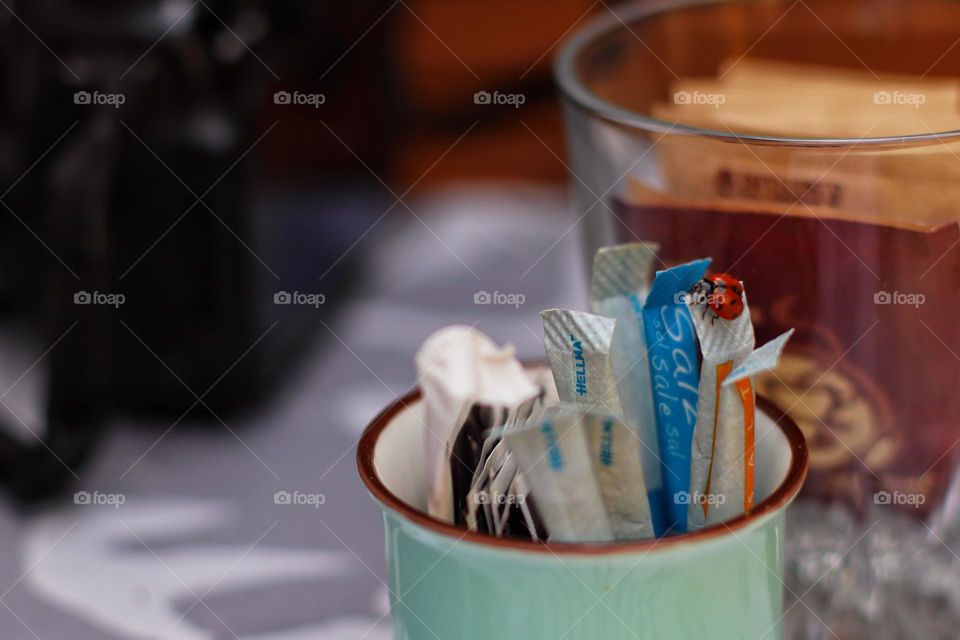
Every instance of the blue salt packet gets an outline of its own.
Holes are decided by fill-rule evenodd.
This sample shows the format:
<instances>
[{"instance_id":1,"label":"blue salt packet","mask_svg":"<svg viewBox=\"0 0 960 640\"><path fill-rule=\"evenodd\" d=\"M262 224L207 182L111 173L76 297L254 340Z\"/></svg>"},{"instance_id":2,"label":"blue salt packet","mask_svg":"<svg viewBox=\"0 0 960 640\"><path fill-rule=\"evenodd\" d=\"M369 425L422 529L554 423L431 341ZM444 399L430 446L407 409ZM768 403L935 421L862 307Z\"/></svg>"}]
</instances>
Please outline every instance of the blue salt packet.
<instances>
[{"instance_id":1,"label":"blue salt packet","mask_svg":"<svg viewBox=\"0 0 960 640\"><path fill-rule=\"evenodd\" d=\"M687 502L684 498L689 495L692 440L697 417L700 366L696 332L685 298L688 291L704 277L712 260L706 258L657 272L643 307L644 326L653 395L662 473L664 506L667 533L687 532Z\"/></svg>"}]
</instances>

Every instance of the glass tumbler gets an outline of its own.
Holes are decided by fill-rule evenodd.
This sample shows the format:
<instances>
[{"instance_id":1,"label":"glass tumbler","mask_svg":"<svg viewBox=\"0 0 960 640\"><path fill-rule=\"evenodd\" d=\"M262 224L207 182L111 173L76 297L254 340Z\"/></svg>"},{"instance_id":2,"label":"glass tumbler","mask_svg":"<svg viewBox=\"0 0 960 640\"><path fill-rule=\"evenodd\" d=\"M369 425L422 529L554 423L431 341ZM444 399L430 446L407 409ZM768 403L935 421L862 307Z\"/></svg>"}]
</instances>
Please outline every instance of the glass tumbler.
<instances>
[{"instance_id":1,"label":"glass tumbler","mask_svg":"<svg viewBox=\"0 0 960 640\"><path fill-rule=\"evenodd\" d=\"M642 240L659 243L662 268L708 255L716 272L729 272L745 282L759 345L791 327L798 329L778 370L758 379L758 393L775 401L801 426L811 451L810 475L788 537L788 584L798 606L788 607L788 631L798 637L950 637L960 622L960 577L949 570L960 551L960 480L955 480L960 445L960 246L960 130L938 130L939 121L922 122L913 130L880 136L869 124L846 137L780 137L732 127L700 128L663 117L658 105L711 99L678 90L686 79L720 78L746 61L806 63L829 74L852 74L882 83L872 106L901 101L925 82L948 87L960 74L960 3L949 0L677 0L610 6L571 37L555 59L555 74L562 93L574 186L587 257L604 244ZM758 104L780 105L791 78L771 73ZM784 131L802 129L803 119L783 111Z\"/></svg>"}]
</instances>

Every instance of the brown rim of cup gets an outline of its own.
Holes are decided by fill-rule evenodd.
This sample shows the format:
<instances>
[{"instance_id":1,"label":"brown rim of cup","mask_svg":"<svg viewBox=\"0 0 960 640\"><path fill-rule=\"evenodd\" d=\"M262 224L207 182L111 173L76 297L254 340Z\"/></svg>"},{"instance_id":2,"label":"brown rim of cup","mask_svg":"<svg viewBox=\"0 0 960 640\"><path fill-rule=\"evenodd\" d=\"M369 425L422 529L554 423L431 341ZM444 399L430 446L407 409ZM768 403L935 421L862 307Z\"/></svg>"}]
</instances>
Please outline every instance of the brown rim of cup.
<instances>
[{"instance_id":1,"label":"brown rim of cup","mask_svg":"<svg viewBox=\"0 0 960 640\"><path fill-rule=\"evenodd\" d=\"M392 493L384 484L376 472L374 458L376 444L383 431L402 410L420 401L421 393L419 389L415 389L397 400L381 412L366 428L358 443L357 462L360 475L367 488L381 504L417 525L458 542L465 541L499 549L543 553L554 555L579 555L646 552L674 547L681 544L708 541L742 529L789 504L800 491L808 470L808 452L804 436L793 420L774 404L763 397L756 398L758 408L773 419L786 437L791 449L791 459L785 478L770 496L756 504L753 510L734 519L695 531L661 538L630 541L573 543L569 542L544 543L512 538L499 538L485 533L473 532L435 518L411 506Z\"/></svg>"}]
</instances>

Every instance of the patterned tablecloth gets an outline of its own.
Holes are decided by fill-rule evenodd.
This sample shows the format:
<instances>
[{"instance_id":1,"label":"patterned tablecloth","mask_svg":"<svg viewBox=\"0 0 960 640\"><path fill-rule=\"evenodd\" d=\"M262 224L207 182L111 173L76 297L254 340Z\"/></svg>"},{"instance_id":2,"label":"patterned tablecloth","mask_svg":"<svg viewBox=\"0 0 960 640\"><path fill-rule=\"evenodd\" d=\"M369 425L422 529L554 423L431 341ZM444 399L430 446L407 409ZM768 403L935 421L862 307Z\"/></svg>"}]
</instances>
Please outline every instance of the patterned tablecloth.
<instances>
[{"instance_id":1,"label":"patterned tablecloth","mask_svg":"<svg viewBox=\"0 0 960 640\"><path fill-rule=\"evenodd\" d=\"M331 298L317 312L317 341L280 390L251 414L221 422L167 424L118 419L90 463L78 472L81 505L70 495L31 514L4 503L0 516L0 636L5 640L124 640L161 637L167 640L267 640L380 639L391 638L380 513L357 477L354 446L365 424L390 400L409 388L415 379L411 356L428 333L451 323L474 324L500 342L513 341L522 357L543 357L539 310L555 306L583 306L585 286L575 218L568 212L562 192L499 188L448 191L411 204L420 220L396 208L351 249L364 255L366 277L348 297ZM519 307L474 304L474 295L482 291L521 294L525 299Z\"/></svg>"}]
</instances>

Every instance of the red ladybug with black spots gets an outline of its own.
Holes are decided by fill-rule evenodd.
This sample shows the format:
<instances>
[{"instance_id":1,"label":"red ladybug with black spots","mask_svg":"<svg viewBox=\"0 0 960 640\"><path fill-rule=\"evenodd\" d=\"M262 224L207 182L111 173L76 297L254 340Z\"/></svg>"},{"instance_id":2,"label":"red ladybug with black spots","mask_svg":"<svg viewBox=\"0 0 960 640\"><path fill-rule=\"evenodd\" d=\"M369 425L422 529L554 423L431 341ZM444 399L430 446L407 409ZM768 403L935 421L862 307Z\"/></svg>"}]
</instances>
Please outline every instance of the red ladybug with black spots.
<instances>
[{"instance_id":1,"label":"red ladybug with black spots","mask_svg":"<svg viewBox=\"0 0 960 640\"><path fill-rule=\"evenodd\" d=\"M695 301L705 305L704 314L709 310L713 313L714 319L733 320L739 317L743 313L745 306L743 300L744 288L738 279L726 273L718 273L704 277L690 289Z\"/></svg>"}]
</instances>

